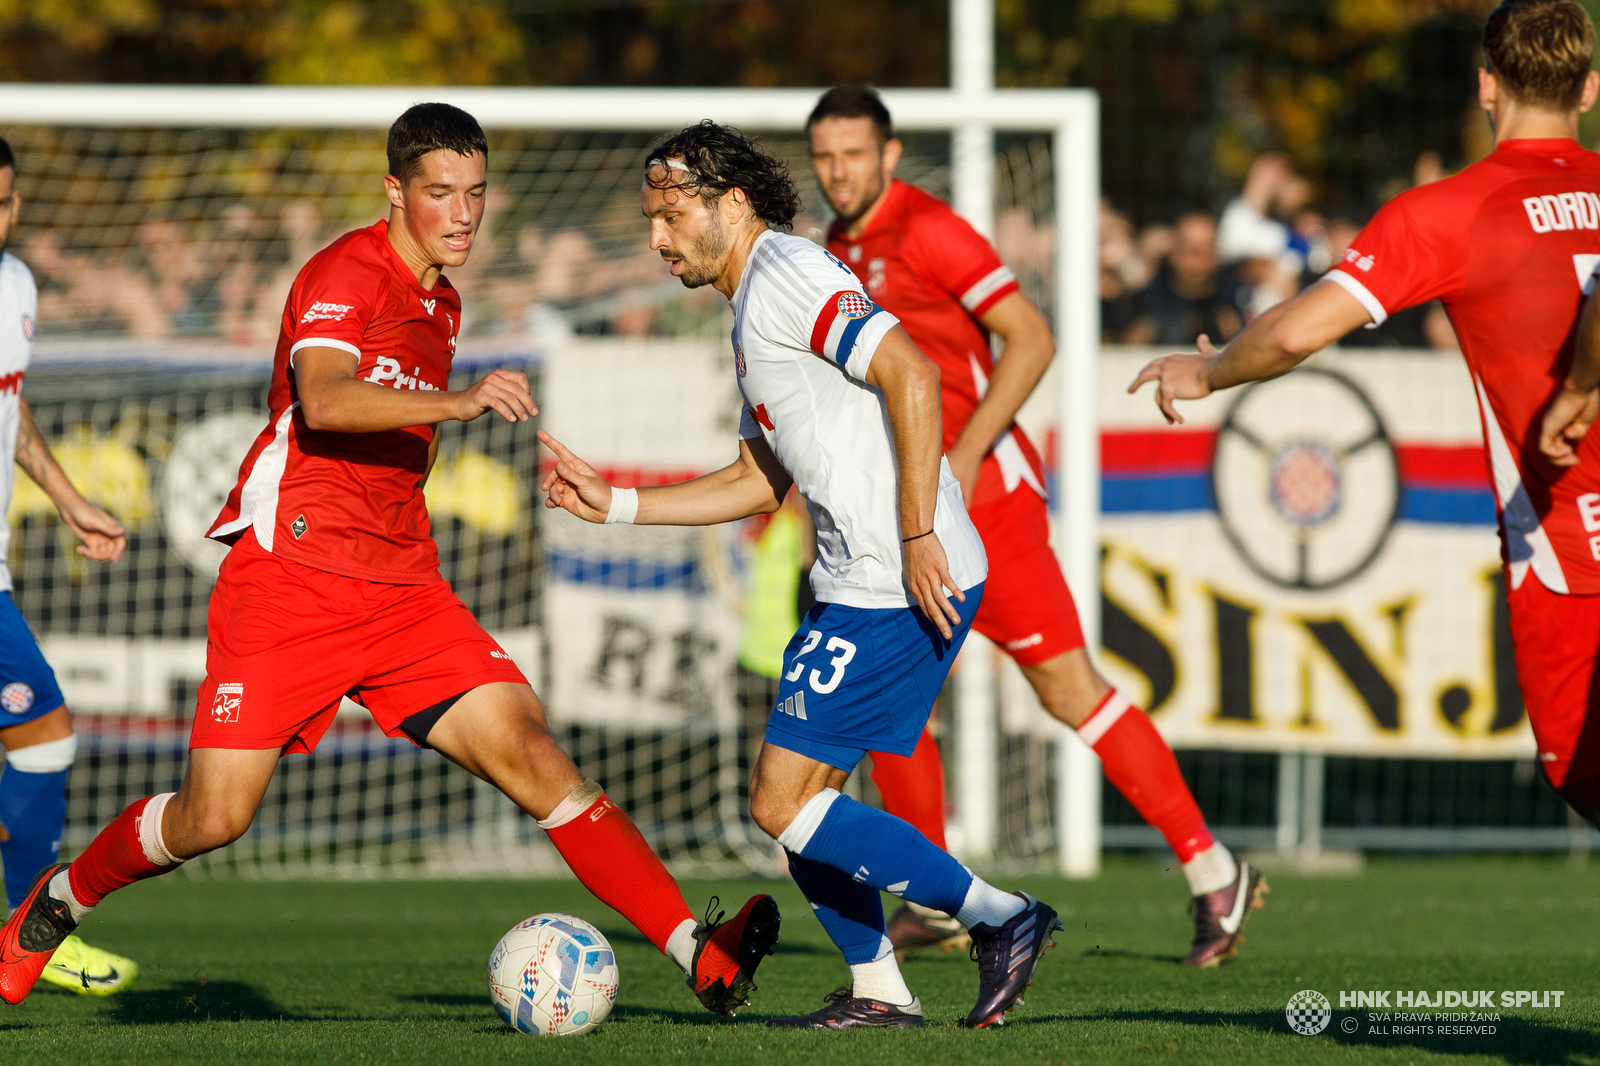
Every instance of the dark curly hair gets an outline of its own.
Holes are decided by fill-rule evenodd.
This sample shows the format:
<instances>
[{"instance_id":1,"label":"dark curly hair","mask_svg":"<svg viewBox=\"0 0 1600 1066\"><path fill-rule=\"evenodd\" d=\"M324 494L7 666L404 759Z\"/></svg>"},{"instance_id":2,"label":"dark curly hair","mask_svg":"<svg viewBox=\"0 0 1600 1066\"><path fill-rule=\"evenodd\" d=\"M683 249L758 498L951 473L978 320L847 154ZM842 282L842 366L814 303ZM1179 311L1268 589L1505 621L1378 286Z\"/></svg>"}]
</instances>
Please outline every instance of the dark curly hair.
<instances>
[{"instance_id":1,"label":"dark curly hair","mask_svg":"<svg viewBox=\"0 0 1600 1066\"><path fill-rule=\"evenodd\" d=\"M773 229L789 229L802 204L784 162L769 154L738 130L706 120L666 137L648 155L646 183L659 190L673 189L702 198L711 205L732 189L742 189L755 215ZM653 179L649 173L658 167L665 168L663 174Z\"/></svg>"}]
</instances>

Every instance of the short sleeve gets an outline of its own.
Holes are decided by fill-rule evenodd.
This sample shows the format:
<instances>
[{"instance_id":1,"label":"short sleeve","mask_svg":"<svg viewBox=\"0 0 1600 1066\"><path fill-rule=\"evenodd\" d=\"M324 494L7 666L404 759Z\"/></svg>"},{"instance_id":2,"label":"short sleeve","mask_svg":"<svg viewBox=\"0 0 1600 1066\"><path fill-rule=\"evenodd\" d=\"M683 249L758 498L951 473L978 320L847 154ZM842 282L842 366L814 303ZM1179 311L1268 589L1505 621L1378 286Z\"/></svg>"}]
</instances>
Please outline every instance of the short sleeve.
<instances>
[{"instance_id":1,"label":"short sleeve","mask_svg":"<svg viewBox=\"0 0 1600 1066\"><path fill-rule=\"evenodd\" d=\"M387 286L387 271L383 265L370 262L352 251L351 242L314 259L306 268L294 289L292 309L295 316L290 351L291 364L296 351L310 347L327 347L347 351L360 360L363 335Z\"/></svg>"},{"instance_id":2,"label":"short sleeve","mask_svg":"<svg viewBox=\"0 0 1600 1066\"><path fill-rule=\"evenodd\" d=\"M1429 212L1427 201L1416 194L1426 191L1427 186L1395 198L1379 210L1324 277L1348 291L1370 315L1374 326L1383 323L1390 314L1439 298L1447 298L1462 285L1467 261L1466 232L1470 227L1437 224L1437 220L1448 218L1447 212Z\"/></svg>"},{"instance_id":3,"label":"short sleeve","mask_svg":"<svg viewBox=\"0 0 1600 1066\"><path fill-rule=\"evenodd\" d=\"M958 301L974 318L979 318L1008 294L1021 290L1014 272L1003 264L991 243L952 209L928 214L912 232L916 263L928 271L928 280Z\"/></svg>"},{"instance_id":4,"label":"short sleeve","mask_svg":"<svg viewBox=\"0 0 1600 1066\"><path fill-rule=\"evenodd\" d=\"M809 317L811 322L809 346L814 353L837 364L856 380L865 380L872 357L883 337L900 322L897 318L877 305L859 288L830 293Z\"/></svg>"}]
</instances>

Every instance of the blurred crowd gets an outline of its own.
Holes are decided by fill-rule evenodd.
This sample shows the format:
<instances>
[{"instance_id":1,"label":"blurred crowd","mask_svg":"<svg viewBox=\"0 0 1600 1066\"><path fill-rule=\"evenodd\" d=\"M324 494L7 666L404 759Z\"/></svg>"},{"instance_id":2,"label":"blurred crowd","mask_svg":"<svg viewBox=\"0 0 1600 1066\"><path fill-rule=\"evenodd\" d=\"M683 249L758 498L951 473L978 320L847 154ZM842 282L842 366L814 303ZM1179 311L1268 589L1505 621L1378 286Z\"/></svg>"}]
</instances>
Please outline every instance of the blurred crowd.
<instances>
[{"instance_id":1,"label":"blurred crowd","mask_svg":"<svg viewBox=\"0 0 1600 1066\"><path fill-rule=\"evenodd\" d=\"M1314 205L1314 188L1282 155L1264 154L1253 161L1242 189L1218 217L1202 209L1185 212L1172 221L1137 227L1108 201L1102 201L1100 216L1100 285L1103 339L1107 342L1192 348L1201 333L1220 346L1255 316L1314 282L1343 255L1367 219L1348 212L1324 213ZM1355 331L1340 342L1345 346L1456 349L1457 341L1442 307L1436 302L1389 316L1380 327ZM1430 152L1418 158L1410 184L1423 184L1445 176L1438 156Z\"/></svg>"},{"instance_id":2,"label":"blurred crowd","mask_svg":"<svg viewBox=\"0 0 1600 1066\"><path fill-rule=\"evenodd\" d=\"M325 219L308 199L260 209L241 200L200 222L157 216L141 221L117 249L80 243L48 227L27 227L16 249L39 281L41 322L50 334L214 339L255 348L272 346L293 279L310 257L341 233L363 222ZM1224 344L1251 318L1313 282L1344 253L1366 219L1349 212L1323 212L1314 204L1314 187L1281 156L1269 153L1254 160L1242 189L1218 217L1199 209L1139 228L1108 199L1100 209L1100 287L1103 339L1108 343L1192 347L1200 333ZM656 336L708 335L722 330L723 304L709 288L685 292L646 246L631 210L619 214L615 226L536 222L500 216L493 196L469 262L449 275L463 295L466 336L513 336L548 345L577 335ZM997 212L996 248L1040 305L1049 307L1056 231L1015 206ZM1369 347L1454 348L1457 341L1437 303L1390 316L1380 328L1355 331L1341 343ZM1411 183L1420 184L1444 176L1438 158L1429 152L1418 159ZM795 232L821 242L826 220L808 214L796 220Z\"/></svg>"}]
</instances>

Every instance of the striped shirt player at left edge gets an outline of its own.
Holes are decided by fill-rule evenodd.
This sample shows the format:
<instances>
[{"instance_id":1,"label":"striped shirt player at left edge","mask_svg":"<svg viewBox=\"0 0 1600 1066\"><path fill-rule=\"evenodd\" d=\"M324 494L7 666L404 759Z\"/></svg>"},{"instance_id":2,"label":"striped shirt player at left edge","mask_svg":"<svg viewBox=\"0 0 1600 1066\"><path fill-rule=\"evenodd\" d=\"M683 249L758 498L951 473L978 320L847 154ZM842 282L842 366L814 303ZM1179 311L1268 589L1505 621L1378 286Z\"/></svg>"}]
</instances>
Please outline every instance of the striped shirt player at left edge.
<instances>
[{"instance_id":1,"label":"striped shirt player at left edge","mask_svg":"<svg viewBox=\"0 0 1600 1066\"><path fill-rule=\"evenodd\" d=\"M65 794L77 744L70 713L56 678L13 597L13 578L6 564L10 534L7 515L19 466L42 489L81 542L78 553L98 563L116 563L127 545L122 527L114 517L83 497L56 461L23 393L36 333L37 292L30 268L6 248L19 217L18 166L8 143L0 139L0 747L4 747L6 764L0 776L0 847L7 905L14 910L27 901L42 873L55 868L67 810ZM139 975L137 963L71 936L41 955L42 977L49 983L82 995L110 995L129 987Z\"/></svg>"},{"instance_id":2,"label":"striped shirt player at left edge","mask_svg":"<svg viewBox=\"0 0 1600 1066\"><path fill-rule=\"evenodd\" d=\"M0 932L0 999L21 1002L58 944L110 893L233 841L249 827L282 754L313 752L347 696L356 696L386 735L435 750L507 793L537 820L584 886L630 922L683 972L691 992L711 1011L728 1016L747 1001L756 965L777 940L779 914L770 896L757 893L731 922L715 914L698 923L673 878L626 814L582 774L550 734L541 704L518 665L482 627L442 577L422 487L437 455L439 423L491 417L522 428L537 414L526 374L502 367L456 392L449 383L461 315L460 297L444 272L466 264L483 214L487 191L488 141L474 117L446 103L421 103L405 111L388 131L388 174L372 178L390 200L387 217L343 235L310 260L293 283L283 313L268 395L269 415L209 536L231 545L212 595L206 664L181 791L136 800L67 867L48 866Z\"/></svg>"},{"instance_id":3,"label":"striped shirt player at left edge","mask_svg":"<svg viewBox=\"0 0 1600 1066\"><path fill-rule=\"evenodd\" d=\"M1059 923L1051 907L1024 894L1005 892L976 877L905 821L844 796L839 789L868 749L910 754L983 598L988 560L941 448L938 371L846 268L814 243L786 233L800 204L785 167L739 131L708 121L671 135L649 154L642 193L652 246L687 287L712 286L729 301L744 372L737 381L744 403L736 462L688 483L637 489L614 488L549 433L539 435L562 461L544 480L548 503L591 522L701 525L775 512L793 486L806 501L817 531L817 561L810 578L816 599L784 652L784 669L752 780L751 817L786 850L790 873L852 971L851 987L829 995L820 1011L766 1022L781 1028L910 1028L925 1025L923 1007L904 981L886 934L879 891L953 914L969 931L979 956L977 1001L963 1021L974 1028L999 1024L1018 1003Z\"/></svg>"}]
</instances>

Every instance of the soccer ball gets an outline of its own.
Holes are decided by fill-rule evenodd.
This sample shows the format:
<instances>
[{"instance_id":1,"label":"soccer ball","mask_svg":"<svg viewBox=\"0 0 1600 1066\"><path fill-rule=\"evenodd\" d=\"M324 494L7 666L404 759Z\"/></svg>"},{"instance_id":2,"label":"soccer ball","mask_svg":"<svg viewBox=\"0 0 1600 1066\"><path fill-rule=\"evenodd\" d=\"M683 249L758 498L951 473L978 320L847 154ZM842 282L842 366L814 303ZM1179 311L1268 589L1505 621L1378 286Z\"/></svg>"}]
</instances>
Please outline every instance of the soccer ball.
<instances>
[{"instance_id":1,"label":"soccer ball","mask_svg":"<svg viewBox=\"0 0 1600 1066\"><path fill-rule=\"evenodd\" d=\"M596 1028L610 1013L618 991L619 975L614 953L605 937L589 923L568 914L544 914L534 916L512 928L495 946L488 963L489 994L500 1019L524 1034L557 1036L578 1035Z\"/></svg>"}]
</instances>

